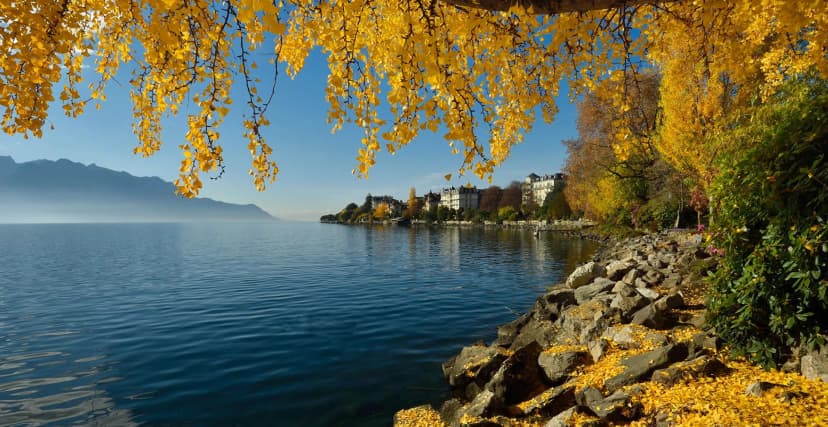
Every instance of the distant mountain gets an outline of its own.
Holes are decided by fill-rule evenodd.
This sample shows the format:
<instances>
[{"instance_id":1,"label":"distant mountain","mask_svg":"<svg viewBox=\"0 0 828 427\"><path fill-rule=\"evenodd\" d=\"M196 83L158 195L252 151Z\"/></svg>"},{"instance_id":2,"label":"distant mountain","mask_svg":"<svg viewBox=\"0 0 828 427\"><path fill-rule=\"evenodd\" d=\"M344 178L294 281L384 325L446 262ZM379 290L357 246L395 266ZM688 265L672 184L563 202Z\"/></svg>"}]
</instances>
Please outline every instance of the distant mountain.
<instances>
[{"instance_id":1,"label":"distant mountain","mask_svg":"<svg viewBox=\"0 0 828 427\"><path fill-rule=\"evenodd\" d=\"M39 160L17 164L10 156L0 156L0 222L113 222L162 221L262 221L274 220L272 216L254 204L242 205L226 203L206 198L186 199L175 195L174 185L157 177L136 177L125 172L118 172L91 164L89 166L63 159L57 161Z\"/></svg>"}]
</instances>

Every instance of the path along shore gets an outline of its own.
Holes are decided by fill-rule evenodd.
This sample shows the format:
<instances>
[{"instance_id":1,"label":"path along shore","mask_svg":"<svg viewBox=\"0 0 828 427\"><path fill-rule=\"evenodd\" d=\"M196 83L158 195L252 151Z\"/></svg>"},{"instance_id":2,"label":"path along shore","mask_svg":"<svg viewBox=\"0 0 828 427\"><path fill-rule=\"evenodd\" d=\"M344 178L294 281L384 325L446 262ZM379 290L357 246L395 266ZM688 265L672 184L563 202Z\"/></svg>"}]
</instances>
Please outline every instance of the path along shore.
<instances>
[{"instance_id":1,"label":"path along shore","mask_svg":"<svg viewBox=\"0 0 828 427\"><path fill-rule=\"evenodd\" d=\"M590 262L580 266L566 280L539 297L531 309L511 323L498 327L497 338L487 345L481 341L464 348L441 366L451 395L438 409L428 405L399 411L393 419L396 427L414 426L453 427L541 426L545 427L622 425L657 426L828 425L828 351L809 354L777 371L766 371L745 361L730 359L714 331L704 328L704 276L717 262L700 247L700 236L685 232L642 236L606 246Z\"/></svg>"}]
</instances>

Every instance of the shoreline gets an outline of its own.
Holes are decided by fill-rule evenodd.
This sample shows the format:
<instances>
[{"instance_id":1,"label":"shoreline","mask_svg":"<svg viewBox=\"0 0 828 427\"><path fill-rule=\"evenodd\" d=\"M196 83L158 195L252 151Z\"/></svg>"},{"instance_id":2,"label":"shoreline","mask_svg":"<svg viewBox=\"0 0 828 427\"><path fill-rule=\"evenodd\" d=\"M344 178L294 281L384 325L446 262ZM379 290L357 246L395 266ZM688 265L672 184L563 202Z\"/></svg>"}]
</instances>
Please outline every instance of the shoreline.
<instances>
[{"instance_id":1,"label":"shoreline","mask_svg":"<svg viewBox=\"0 0 828 427\"><path fill-rule=\"evenodd\" d=\"M437 409L427 405L399 411L394 418L394 426L462 426L466 427L529 426L559 427L569 425L642 425L653 426L766 423L769 416L787 416L788 424L809 425L808 420L828 420L828 409L819 403L828 397L828 385L801 366L789 366L785 372L764 370L741 360L731 360L715 332L705 328L705 286L701 279L718 261L700 248L700 236L681 231L621 240L599 248L592 260L571 273L565 283L557 284L540 296L529 310L510 323L498 327L497 337L489 345L479 342L465 347L441 367L452 396ZM730 402L722 407L711 407L711 402ZM756 413L756 405L762 405L766 413Z\"/></svg>"},{"instance_id":2,"label":"shoreline","mask_svg":"<svg viewBox=\"0 0 828 427\"><path fill-rule=\"evenodd\" d=\"M500 229L523 230L539 235L541 233L553 233L564 237L584 239L604 243L610 242L615 239L611 237L589 232L597 225L590 221L558 221L551 223L544 221L527 220L523 221L505 221L499 222L487 221L480 223L469 221L461 221L427 222L423 220L414 220L405 226L389 220L367 223L344 223L332 221L321 221L319 223L352 226L393 226L417 228L424 227L447 228L452 227L486 229Z\"/></svg>"}]
</instances>

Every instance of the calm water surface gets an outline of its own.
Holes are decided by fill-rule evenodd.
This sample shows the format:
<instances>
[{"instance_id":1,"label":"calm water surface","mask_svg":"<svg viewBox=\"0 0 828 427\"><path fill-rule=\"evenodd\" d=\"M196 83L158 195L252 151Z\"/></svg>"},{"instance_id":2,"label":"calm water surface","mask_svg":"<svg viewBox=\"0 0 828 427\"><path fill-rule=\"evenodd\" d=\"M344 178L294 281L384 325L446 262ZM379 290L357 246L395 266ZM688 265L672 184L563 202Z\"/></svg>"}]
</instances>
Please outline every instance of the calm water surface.
<instances>
[{"instance_id":1,"label":"calm water surface","mask_svg":"<svg viewBox=\"0 0 828 427\"><path fill-rule=\"evenodd\" d=\"M52 425L389 426L395 410L441 400L447 395L439 364L474 340L494 338L496 325L509 321L528 308L544 287L557 281L595 250L593 243L505 230L352 227L332 225L281 222L269 224L144 224L0 225L0 426Z\"/></svg>"}]
</instances>

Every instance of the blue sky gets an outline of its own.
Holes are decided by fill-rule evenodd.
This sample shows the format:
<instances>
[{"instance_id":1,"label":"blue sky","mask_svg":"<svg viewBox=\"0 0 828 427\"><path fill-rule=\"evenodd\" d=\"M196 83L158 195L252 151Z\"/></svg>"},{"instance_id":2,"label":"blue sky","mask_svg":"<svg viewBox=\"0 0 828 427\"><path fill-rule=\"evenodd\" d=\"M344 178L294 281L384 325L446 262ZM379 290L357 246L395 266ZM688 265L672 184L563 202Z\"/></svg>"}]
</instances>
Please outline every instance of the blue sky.
<instances>
[{"instance_id":1,"label":"blue sky","mask_svg":"<svg viewBox=\"0 0 828 427\"><path fill-rule=\"evenodd\" d=\"M308 60L302 72L293 81L281 73L275 99L268 112L272 125L263 132L274 150L273 157L280 167L279 179L264 192L257 193L247 172L250 164L249 154L241 137L240 111L233 111L221 130L226 166L225 176L218 180L203 179L202 196L235 203L255 203L279 218L298 220L316 220L324 213L336 212L350 201L361 203L367 193L393 196L405 200L412 185L420 194L447 186L471 184L482 188L489 185L469 175L446 182L442 175L456 172L462 161L462 156L452 155L442 134L425 133L395 155L380 153L368 179L360 179L351 174L362 134L358 128L348 126L333 135L326 121L327 104L324 95L327 67L321 54L313 54ZM164 145L160 152L148 158L132 155L136 139L132 132L132 115L129 94L128 73L123 72L106 89L107 100L99 111L90 108L77 119L65 118L59 104L53 106L49 116L55 130L44 129L44 138L26 140L18 136L0 135L0 155L10 155L18 162L40 159L68 159L87 164L91 163L140 176L158 176L171 182L176 178L181 154L178 148L186 131L186 107L178 117L167 119L164 124ZM540 174L560 172L567 155L561 141L577 135L575 109L563 92L558 101L559 111L554 124L548 125L539 119L525 141L514 148L511 157L494 173L493 184L504 186L533 172ZM244 103L236 102L237 110Z\"/></svg>"}]
</instances>

